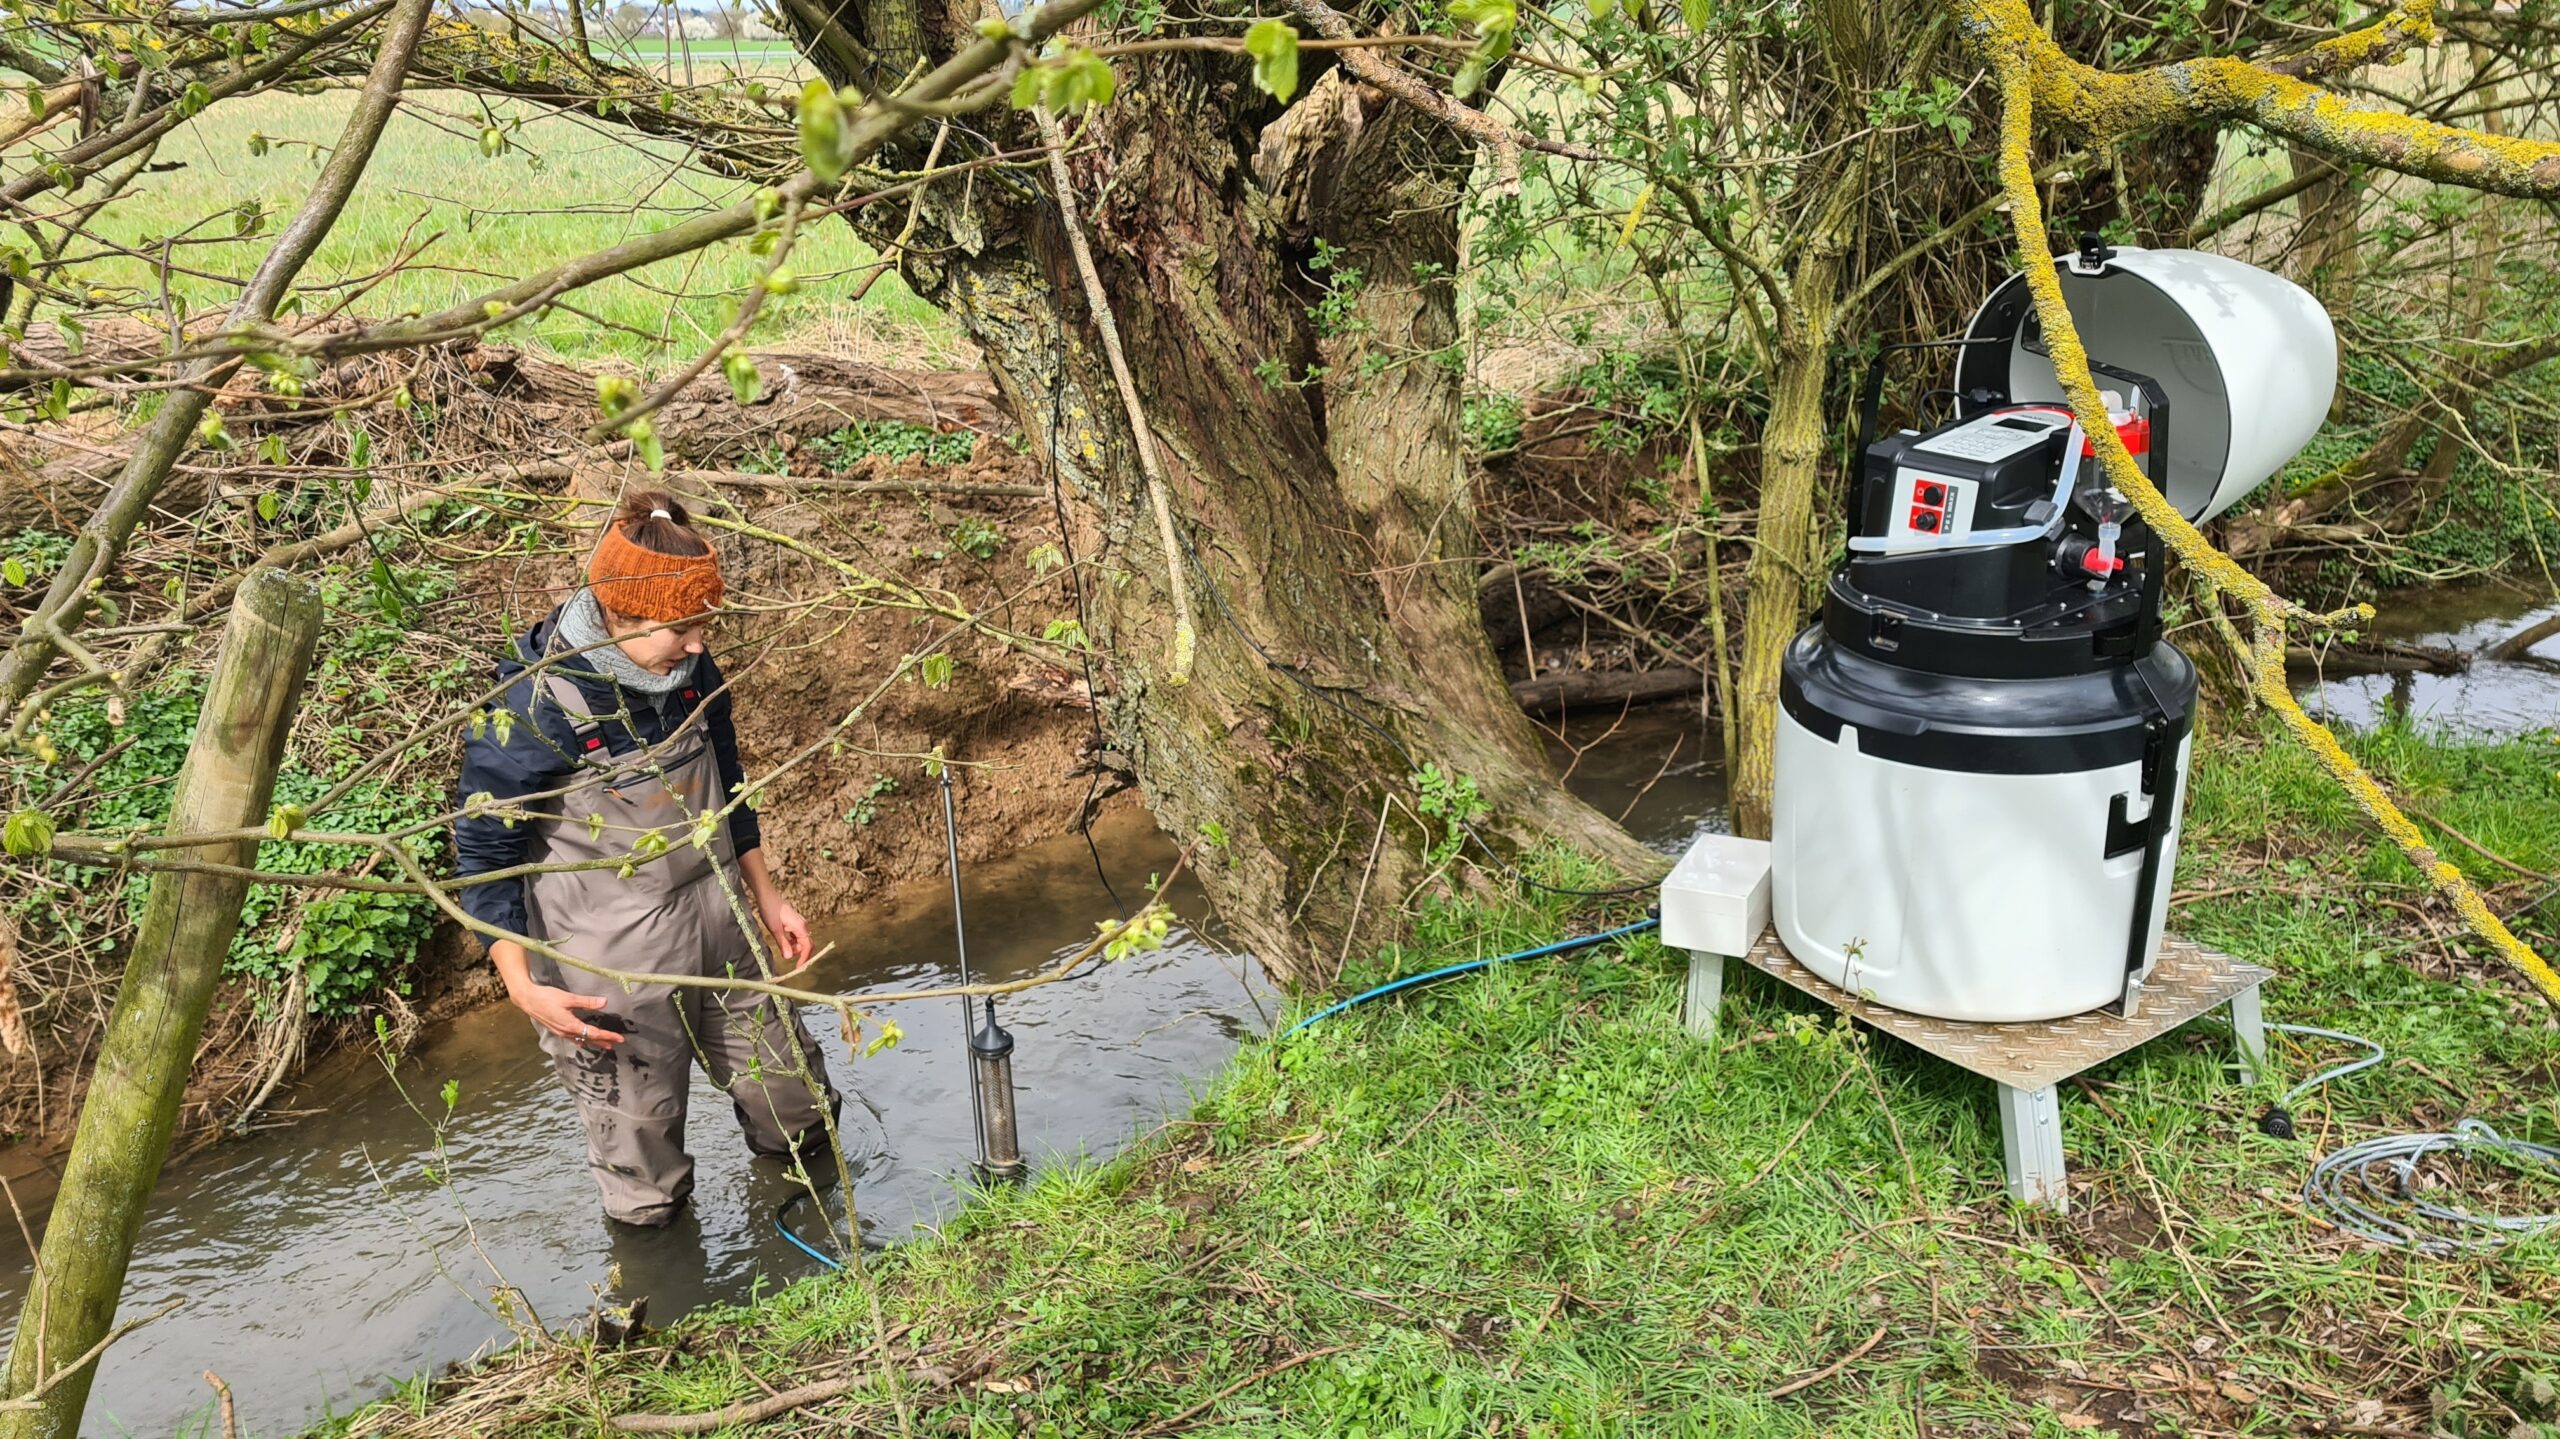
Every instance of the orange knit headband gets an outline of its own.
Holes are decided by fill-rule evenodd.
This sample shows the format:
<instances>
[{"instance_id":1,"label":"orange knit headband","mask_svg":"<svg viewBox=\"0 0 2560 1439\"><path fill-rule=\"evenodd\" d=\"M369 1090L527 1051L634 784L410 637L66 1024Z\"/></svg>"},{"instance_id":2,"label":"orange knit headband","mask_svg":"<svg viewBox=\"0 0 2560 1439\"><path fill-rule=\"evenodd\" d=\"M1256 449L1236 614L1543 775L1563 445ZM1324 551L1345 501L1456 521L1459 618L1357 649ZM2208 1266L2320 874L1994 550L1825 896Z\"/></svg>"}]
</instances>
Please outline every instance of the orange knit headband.
<instances>
[{"instance_id":1,"label":"orange knit headband","mask_svg":"<svg viewBox=\"0 0 2560 1439\"><path fill-rule=\"evenodd\" d=\"M618 615L661 623L689 620L719 607L725 588L716 553L693 556L667 555L645 548L626 536L620 523L610 523L588 564L589 584L603 605Z\"/></svg>"}]
</instances>

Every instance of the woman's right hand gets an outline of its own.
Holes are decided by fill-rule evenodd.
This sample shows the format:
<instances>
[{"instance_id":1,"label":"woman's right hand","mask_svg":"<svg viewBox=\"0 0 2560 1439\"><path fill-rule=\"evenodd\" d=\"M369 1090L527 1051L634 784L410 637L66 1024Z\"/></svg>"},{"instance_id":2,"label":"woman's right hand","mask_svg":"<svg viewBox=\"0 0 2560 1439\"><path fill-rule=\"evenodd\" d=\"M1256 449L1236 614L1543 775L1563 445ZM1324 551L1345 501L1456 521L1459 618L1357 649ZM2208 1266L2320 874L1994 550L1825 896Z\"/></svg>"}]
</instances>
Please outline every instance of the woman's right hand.
<instances>
[{"instance_id":1,"label":"woman's right hand","mask_svg":"<svg viewBox=\"0 0 2560 1439\"><path fill-rule=\"evenodd\" d=\"M490 945L490 956L503 981L510 1001L548 1032L575 1043L596 1045L609 1051L625 1038L618 1029L592 1024L584 1015L606 1008L606 998L580 995L559 987L543 985L529 976L527 951L513 941L499 940Z\"/></svg>"},{"instance_id":2,"label":"woman's right hand","mask_svg":"<svg viewBox=\"0 0 2560 1439\"><path fill-rule=\"evenodd\" d=\"M623 1042L625 1036L613 1029L588 1022L585 1013L604 1009L609 1002L605 997L580 995L562 988L531 983L509 993L512 1002L547 1031L568 1040L609 1050Z\"/></svg>"}]
</instances>

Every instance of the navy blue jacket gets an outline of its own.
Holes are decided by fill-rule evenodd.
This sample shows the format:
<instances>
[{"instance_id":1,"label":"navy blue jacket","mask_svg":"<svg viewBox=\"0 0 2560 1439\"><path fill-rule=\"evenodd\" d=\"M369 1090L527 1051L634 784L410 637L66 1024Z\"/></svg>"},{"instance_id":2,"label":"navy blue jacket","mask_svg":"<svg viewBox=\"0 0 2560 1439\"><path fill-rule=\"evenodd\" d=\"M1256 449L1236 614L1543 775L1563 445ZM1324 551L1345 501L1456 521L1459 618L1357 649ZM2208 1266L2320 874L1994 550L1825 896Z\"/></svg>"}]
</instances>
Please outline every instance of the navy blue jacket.
<instances>
[{"instance_id":1,"label":"navy blue jacket","mask_svg":"<svg viewBox=\"0 0 2560 1439\"><path fill-rule=\"evenodd\" d=\"M622 754L663 742L699 707L727 800L734 800L744 784L730 701L721 673L707 652L697 657L689 684L665 695L626 694L610 680L583 667L578 656L562 660L537 677L523 674L546 650L559 617L557 609L526 634L498 661L497 678L509 686L466 739L457 793L464 800L484 792L501 802L564 787L575 769L570 757L582 749L571 720L546 692L535 698L540 680L554 673L570 678L585 699L587 712L603 720L601 734L610 753ZM457 873L464 878L526 863L531 837L529 824L484 815L459 817L454 827ZM462 888L459 903L475 918L518 934L525 932L524 880L520 876ZM755 812L740 804L728 810L727 823L734 850L740 857L761 845ZM501 706L514 714L503 738L493 716Z\"/></svg>"}]
</instances>

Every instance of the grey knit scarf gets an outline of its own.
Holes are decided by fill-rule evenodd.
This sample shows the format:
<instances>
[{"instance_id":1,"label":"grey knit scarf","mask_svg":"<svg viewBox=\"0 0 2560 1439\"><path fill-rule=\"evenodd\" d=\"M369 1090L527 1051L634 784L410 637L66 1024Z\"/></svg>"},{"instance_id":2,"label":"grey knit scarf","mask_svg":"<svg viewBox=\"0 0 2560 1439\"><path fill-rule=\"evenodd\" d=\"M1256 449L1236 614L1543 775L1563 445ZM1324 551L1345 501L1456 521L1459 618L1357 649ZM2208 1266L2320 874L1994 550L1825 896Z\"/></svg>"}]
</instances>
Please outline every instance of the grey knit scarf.
<instances>
[{"instance_id":1,"label":"grey knit scarf","mask_svg":"<svg viewBox=\"0 0 2560 1439\"><path fill-rule=\"evenodd\" d=\"M561 607L557 629L563 650L584 652L565 662L569 666L586 668L609 679L625 691L655 696L672 692L690 682L697 657L689 655L667 675L656 674L635 663L609 638L600 604L591 589L583 587Z\"/></svg>"}]
</instances>

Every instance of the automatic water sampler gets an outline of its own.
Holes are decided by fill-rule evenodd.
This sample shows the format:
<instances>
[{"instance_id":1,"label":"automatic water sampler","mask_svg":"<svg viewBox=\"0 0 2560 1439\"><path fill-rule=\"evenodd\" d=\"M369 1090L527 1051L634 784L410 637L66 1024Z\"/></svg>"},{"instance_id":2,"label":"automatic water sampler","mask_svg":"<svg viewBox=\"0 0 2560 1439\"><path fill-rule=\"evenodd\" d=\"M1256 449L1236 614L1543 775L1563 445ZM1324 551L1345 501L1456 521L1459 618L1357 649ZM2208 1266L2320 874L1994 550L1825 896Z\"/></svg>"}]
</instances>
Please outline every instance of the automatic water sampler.
<instances>
[{"instance_id":1,"label":"automatic water sampler","mask_svg":"<svg viewBox=\"0 0 2560 1439\"><path fill-rule=\"evenodd\" d=\"M2131 1014L2161 943L2198 687L2193 664L2161 634L2162 545L2105 476L2062 395L2022 275L1993 292L1955 348L1953 419L1930 430L1874 435L1883 360L1865 385L1860 472L1851 483L1847 555L1829 579L1820 618L1785 654L1775 762L1772 910L1787 951L1822 979L1896 1009L1963 1022L2047 1021L2114 1004ZM2121 438L2168 501L2194 522L2220 514L2268 479L2316 433L2336 387L2337 351L2328 314L2299 286L2236 260L2194 251L2101 247L2058 259L2064 294Z\"/></svg>"}]
</instances>

